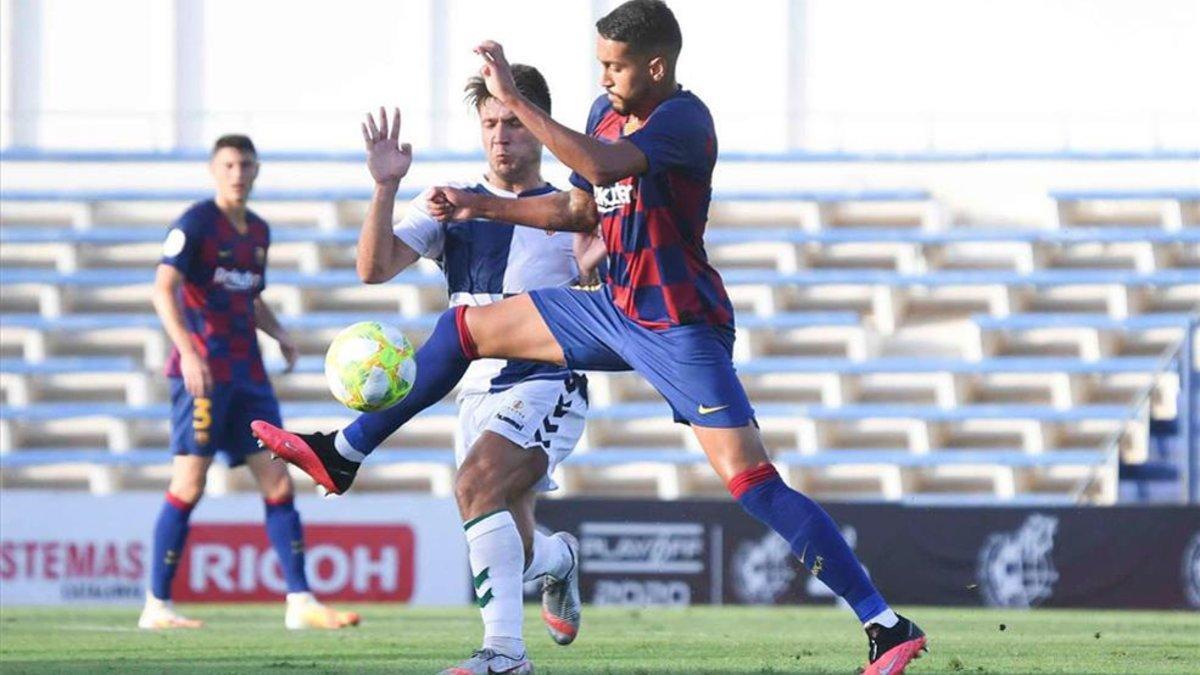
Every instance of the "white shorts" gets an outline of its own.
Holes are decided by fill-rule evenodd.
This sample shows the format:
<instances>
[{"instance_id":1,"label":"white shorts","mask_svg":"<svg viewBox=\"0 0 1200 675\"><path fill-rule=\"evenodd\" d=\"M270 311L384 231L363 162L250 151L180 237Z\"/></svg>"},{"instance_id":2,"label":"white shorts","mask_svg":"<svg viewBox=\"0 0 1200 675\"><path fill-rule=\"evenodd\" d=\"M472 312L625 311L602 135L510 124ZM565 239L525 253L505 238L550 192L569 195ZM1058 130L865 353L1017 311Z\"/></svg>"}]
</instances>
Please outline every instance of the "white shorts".
<instances>
[{"instance_id":1,"label":"white shorts","mask_svg":"<svg viewBox=\"0 0 1200 675\"><path fill-rule=\"evenodd\" d=\"M492 431L524 448L544 451L548 458L547 475L533 487L540 492L552 491L558 487L551 477L554 470L574 449L583 432L587 410L586 379L576 374L571 380L534 380L521 382L504 391L493 393L466 393L459 397L459 426L455 438L456 465L461 467L475 442L486 431Z\"/></svg>"}]
</instances>

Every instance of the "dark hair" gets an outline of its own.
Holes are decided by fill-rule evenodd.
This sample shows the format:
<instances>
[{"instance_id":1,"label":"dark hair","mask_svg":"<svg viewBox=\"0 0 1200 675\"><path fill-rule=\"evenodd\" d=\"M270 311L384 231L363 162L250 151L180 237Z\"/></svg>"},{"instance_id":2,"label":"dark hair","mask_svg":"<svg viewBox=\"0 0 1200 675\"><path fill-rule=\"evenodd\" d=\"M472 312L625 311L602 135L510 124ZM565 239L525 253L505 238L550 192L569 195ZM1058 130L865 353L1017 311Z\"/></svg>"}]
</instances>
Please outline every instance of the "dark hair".
<instances>
[{"instance_id":1,"label":"dark hair","mask_svg":"<svg viewBox=\"0 0 1200 675\"><path fill-rule=\"evenodd\" d=\"M626 43L633 53L644 55L661 52L672 61L679 56L682 45L682 37L679 25L671 9L661 0L628 0L597 21L596 26L598 33L606 39Z\"/></svg>"},{"instance_id":2,"label":"dark hair","mask_svg":"<svg viewBox=\"0 0 1200 675\"><path fill-rule=\"evenodd\" d=\"M227 134L221 136L215 141L210 156L214 155L220 150L227 147L236 149L243 152L251 153L257 155L256 147L248 136L241 134Z\"/></svg>"},{"instance_id":3,"label":"dark hair","mask_svg":"<svg viewBox=\"0 0 1200 675\"><path fill-rule=\"evenodd\" d=\"M516 88L523 96L547 114L551 114L551 97L546 81L540 72L534 67L523 64L512 64L511 69ZM465 88L465 100L477 110L492 97L482 77L474 76L469 79Z\"/></svg>"}]
</instances>

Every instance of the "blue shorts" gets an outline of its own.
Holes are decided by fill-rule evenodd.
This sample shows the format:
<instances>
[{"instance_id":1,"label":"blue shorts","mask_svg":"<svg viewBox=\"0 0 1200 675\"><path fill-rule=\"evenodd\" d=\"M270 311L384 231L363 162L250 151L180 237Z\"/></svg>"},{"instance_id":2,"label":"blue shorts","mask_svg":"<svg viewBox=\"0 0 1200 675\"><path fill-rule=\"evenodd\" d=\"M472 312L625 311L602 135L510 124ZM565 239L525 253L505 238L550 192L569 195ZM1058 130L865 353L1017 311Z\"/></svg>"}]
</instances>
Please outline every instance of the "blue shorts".
<instances>
[{"instance_id":1,"label":"blue shorts","mask_svg":"<svg viewBox=\"0 0 1200 675\"><path fill-rule=\"evenodd\" d=\"M172 377L170 381L172 406L171 415L171 450L173 454L212 457L220 450L230 467L243 465L247 456L260 451L248 425L255 419L261 419L281 427L281 418L279 405L270 382L239 382L215 384L208 398L196 398L187 393L182 378Z\"/></svg>"},{"instance_id":2,"label":"blue shorts","mask_svg":"<svg viewBox=\"0 0 1200 675\"><path fill-rule=\"evenodd\" d=\"M642 375L670 404L677 422L699 426L729 428L746 426L754 422L753 410L732 363L733 329L697 323L654 331L641 326L616 309L607 285L595 290L559 287L532 291L529 295L564 353L567 366L574 370L620 371L633 370Z\"/></svg>"}]
</instances>

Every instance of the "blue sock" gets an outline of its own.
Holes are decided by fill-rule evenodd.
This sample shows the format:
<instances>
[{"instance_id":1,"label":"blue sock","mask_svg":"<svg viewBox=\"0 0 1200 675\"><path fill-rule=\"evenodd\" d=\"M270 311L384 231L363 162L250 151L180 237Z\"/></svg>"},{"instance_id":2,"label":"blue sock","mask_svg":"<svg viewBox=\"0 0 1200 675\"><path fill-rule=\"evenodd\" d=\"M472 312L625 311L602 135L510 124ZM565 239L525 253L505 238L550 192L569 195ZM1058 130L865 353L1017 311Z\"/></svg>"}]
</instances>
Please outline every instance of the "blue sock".
<instances>
[{"instance_id":1,"label":"blue sock","mask_svg":"<svg viewBox=\"0 0 1200 675\"><path fill-rule=\"evenodd\" d=\"M772 465L766 464L744 472L730 480L730 491L745 510L788 541L793 552L813 574L846 601L864 624L888 609L888 605L873 585L832 519L818 504L785 484Z\"/></svg>"},{"instance_id":2,"label":"blue sock","mask_svg":"<svg viewBox=\"0 0 1200 675\"><path fill-rule=\"evenodd\" d=\"M151 594L159 600L169 600L171 596L171 585L183 552L189 528L189 518L194 505L187 503L168 492L155 524L151 578Z\"/></svg>"},{"instance_id":3,"label":"blue sock","mask_svg":"<svg viewBox=\"0 0 1200 675\"><path fill-rule=\"evenodd\" d=\"M288 593L308 592L309 588L307 583L305 569L305 552L302 527L299 514L294 505L293 500L289 498L285 501L273 502L269 500L265 501L265 524L268 537L279 559L285 577Z\"/></svg>"},{"instance_id":4,"label":"blue sock","mask_svg":"<svg viewBox=\"0 0 1200 675\"><path fill-rule=\"evenodd\" d=\"M432 333L415 355L416 378L408 395L396 405L381 411L362 414L340 433L359 454L368 455L389 436L419 412L441 400L462 378L471 360L478 357L465 326L465 306L453 307L441 315Z\"/></svg>"}]
</instances>

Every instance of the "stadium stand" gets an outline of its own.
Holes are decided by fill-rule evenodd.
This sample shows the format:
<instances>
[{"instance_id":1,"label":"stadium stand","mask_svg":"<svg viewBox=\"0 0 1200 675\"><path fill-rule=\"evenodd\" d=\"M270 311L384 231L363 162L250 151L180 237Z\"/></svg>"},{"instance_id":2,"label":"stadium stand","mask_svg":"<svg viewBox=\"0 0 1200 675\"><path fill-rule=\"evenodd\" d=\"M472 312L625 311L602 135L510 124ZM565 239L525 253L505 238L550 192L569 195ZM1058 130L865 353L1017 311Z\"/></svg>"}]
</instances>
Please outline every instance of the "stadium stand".
<instances>
[{"instance_id":1,"label":"stadium stand","mask_svg":"<svg viewBox=\"0 0 1200 675\"><path fill-rule=\"evenodd\" d=\"M1038 504L1116 499L1118 468L1144 465L1156 457L1151 428L1177 412L1166 394L1146 404L1149 391L1173 391L1169 361L1200 309L1200 191L1187 189L1060 191L1046 195L1053 206L1045 228L950 224L934 196L920 189L840 191L727 191L716 194L708 247L739 311L735 360L757 409L767 445L792 483L820 497L902 500L998 500ZM208 196L195 191L0 191L0 473L5 485L73 485L99 492L160 483L167 457L166 384L159 374L169 346L150 307L148 291L165 226L188 201ZM387 285L362 286L353 271L354 244L367 193L361 190L292 190L255 193L255 208L274 225L267 296L297 336L304 355L294 373L274 375L288 421L298 429L323 428L350 416L328 396L322 372L322 352L334 333L358 319L387 320L421 341L446 302L437 268L426 262ZM565 493L678 496L720 493L702 454L645 382L626 374L598 373L589 377L593 413L580 449L559 471ZM412 422L372 459L361 487L451 492L454 407L449 399ZM242 489L235 475L217 472L212 489ZM282 368L271 345L269 369Z\"/></svg>"}]
</instances>

